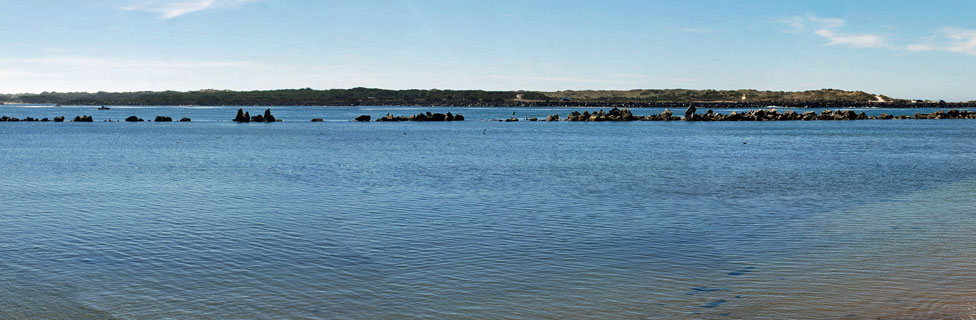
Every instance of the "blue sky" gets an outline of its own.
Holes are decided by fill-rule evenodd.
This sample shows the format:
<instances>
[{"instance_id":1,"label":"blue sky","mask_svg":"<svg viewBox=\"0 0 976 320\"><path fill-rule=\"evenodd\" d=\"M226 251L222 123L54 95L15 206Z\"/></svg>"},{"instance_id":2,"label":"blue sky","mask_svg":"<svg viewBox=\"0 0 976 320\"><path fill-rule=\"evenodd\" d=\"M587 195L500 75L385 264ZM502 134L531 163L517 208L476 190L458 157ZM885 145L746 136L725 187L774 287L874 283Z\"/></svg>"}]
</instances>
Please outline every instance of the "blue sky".
<instances>
[{"instance_id":1,"label":"blue sky","mask_svg":"<svg viewBox=\"0 0 976 320\"><path fill-rule=\"evenodd\" d=\"M965 1L529 1L392 0L388 1L278 0L0 0L0 92L85 91L314 88L319 89L352 87L529 90L663 88L797 90L833 88L881 93L900 98L976 100L976 21L972 17L976 4Z\"/></svg>"}]
</instances>

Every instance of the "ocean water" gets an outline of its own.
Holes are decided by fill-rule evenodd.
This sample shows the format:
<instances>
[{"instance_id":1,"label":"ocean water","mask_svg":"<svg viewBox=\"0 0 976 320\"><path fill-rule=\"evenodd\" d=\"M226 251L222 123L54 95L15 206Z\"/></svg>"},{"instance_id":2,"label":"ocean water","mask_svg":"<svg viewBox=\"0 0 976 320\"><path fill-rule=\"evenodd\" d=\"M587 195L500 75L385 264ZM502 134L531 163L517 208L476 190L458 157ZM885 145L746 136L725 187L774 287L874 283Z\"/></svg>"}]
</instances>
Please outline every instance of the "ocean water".
<instances>
[{"instance_id":1,"label":"ocean water","mask_svg":"<svg viewBox=\"0 0 976 320\"><path fill-rule=\"evenodd\" d=\"M517 318L545 319L930 318L967 319L976 315L976 204L976 120L938 120L758 122L499 123L489 119L565 114L572 109L363 107L359 108L276 107L271 110L285 122L268 124L230 123L238 107L118 107L98 112L92 107L0 106L0 115L40 117L94 115L95 123L0 123L0 319L219 319L264 318L308 319ZM349 120L358 115L409 114L427 110L463 113L468 121L447 123L357 123ZM110 122L130 115L151 119L156 115L194 118L192 123ZM869 109L868 114L928 112L932 111ZM659 113L654 109L637 109L634 114ZM246 107L253 114L266 108ZM319 116L325 123L307 122Z\"/></svg>"}]
</instances>

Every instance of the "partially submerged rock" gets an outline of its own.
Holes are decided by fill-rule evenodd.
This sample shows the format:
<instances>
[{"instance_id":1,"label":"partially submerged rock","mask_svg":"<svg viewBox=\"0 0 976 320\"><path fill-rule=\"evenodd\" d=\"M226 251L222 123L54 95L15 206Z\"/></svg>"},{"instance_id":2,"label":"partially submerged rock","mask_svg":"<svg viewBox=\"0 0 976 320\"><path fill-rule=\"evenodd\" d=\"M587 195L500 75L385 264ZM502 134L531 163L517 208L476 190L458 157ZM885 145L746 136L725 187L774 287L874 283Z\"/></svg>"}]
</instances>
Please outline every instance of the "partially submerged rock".
<instances>
[{"instance_id":1,"label":"partially submerged rock","mask_svg":"<svg viewBox=\"0 0 976 320\"><path fill-rule=\"evenodd\" d=\"M266 109L262 116L261 114L251 117L249 112L244 112L243 109L239 109L233 121L236 122L248 123L249 122L279 122L280 120L275 117L271 114L270 109Z\"/></svg>"},{"instance_id":2,"label":"partially submerged rock","mask_svg":"<svg viewBox=\"0 0 976 320\"><path fill-rule=\"evenodd\" d=\"M243 109L238 109L237 113L234 119L232 120L235 122L250 122L250 116L243 111Z\"/></svg>"},{"instance_id":3,"label":"partially submerged rock","mask_svg":"<svg viewBox=\"0 0 976 320\"><path fill-rule=\"evenodd\" d=\"M976 111L957 110L941 111L926 114L918 113L911 116L905 115L895 116L884 113L879 116L870 116L863 112L858 113L851 110L823 110L819 114L813 111L806 111L801 114L791 110L781 112L775 108L751 110L741 113L733 111L728 114L717 113L712 110L708 110L703 114L695 114L693 107L689 107L684 118L674 117L669 109L665 109L662 113L657 115L633 116L627 108L618 109L615 108L608 113L601 110L594 112L585 111L581 113L575 110L567 116L566 121L667 121L683 119L691 121L770 121L819 120L860 120L883 119L976 119ZM558 119L558 115L549 117Z\"/></svg>"},{"instance_id":4,"label":"partially submerged rock","mask_svg":"<svg viewBox=\"0 0 976 320\"><path fill-rule=\"evenodd\" d=\"M140 122L144 121L143 119L136 116L130 116L125 119L126 122Z\"/></svg>"},{"instance_id":5,"label":"partially submerged rock","mask_svg":"<svg viewBox=\"0 0 976 320\"><path fill-rule=\"evenodd\" d=\"M426 112L412 115L407 117L401 116L395 116L389 113L382 117L375 120L375 121L380 122L415 121L464 121L464 117L459 114L453 114L449 112L445 114ZM360 121L360 117L369 117L367 114L356 118L356 121ZM369 121L368 119L364 121Z\"/></svg>"}]
</instances>

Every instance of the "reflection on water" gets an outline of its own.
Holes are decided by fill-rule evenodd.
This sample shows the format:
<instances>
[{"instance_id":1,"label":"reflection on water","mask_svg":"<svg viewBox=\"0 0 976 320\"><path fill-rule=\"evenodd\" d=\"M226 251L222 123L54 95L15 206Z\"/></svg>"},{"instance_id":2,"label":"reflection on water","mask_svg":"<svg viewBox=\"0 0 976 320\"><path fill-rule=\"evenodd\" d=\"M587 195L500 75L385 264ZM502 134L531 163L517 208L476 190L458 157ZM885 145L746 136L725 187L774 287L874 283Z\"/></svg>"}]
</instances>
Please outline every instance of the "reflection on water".
<instances>
[{"instance_id":1,"label":"reflection on water","mask_svg":"<svg viewBox=\"0 0 976 320\"><path fill-rule=\"evenodd\" d=\"M477 120L552 112L532 109L478 108L460 110L470 121L455 123L308 123L308 118L349 119L358 114L415 113L409 108L277 108L275 115L292 121L275 124L237 124L229 122L236 108L156 108L99 111L112 116L190 116L195 123L3 123L0 131L0 318L549 318L967 318L973 313L974 216L972 202L976 185L976 133L970 120L755 123L497 123ZM0 113L51 116L32 109L4 106Z\"/></svg>"}]
</instances>

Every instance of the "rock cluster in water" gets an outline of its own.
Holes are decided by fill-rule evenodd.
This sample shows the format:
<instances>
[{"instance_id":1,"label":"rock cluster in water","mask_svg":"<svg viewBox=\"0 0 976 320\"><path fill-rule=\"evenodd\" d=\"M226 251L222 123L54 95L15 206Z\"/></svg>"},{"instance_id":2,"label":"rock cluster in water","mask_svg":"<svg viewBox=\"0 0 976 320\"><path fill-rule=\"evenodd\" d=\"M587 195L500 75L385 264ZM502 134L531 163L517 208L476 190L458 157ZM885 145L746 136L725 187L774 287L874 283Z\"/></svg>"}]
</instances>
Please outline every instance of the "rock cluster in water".
<instances>
[{"instance_id":1,"label":"rock cluster in water","mask_svg":"<svg viewBox=\"0 0 976 320\"><path fill-rule=\"evenodd\" d=\"M863 112L857 113L850 110L824 110L819 113L812 111L798 113L792 110L781 112L775 109L759 109L741 113L733 112L726 114L716 113L712 110L708 110L703 114L697 114L695 106L690 106L685 113L685 117L674 116L670 110L666 109L660 114L640 116L636 116L627 108L614 108L607 112L603 110L593 112L585 111L581 113L575 110L567 116L564 121L672 121L676 120L699 121L780 121L803 120L857 120L878 119L882 120L893 119L976 119L976 111L958 110L954 109L946 111L942 110L931 113L916 113L912 115L891 115L884 113L877 116L868 116ZM547 116L546 121L560 121L560 116L557 114ZM499 121L507 122L518 121L515 117ZM529 121L538 121L538 118L528 118Z\"/></svg>"},{"instance_id":2,"label":"rock cluster in water","mask_svg":"<svg viewBox=\"0 0 976 320\"><path fill-rule=\"evenodd\" d=\"M426 112L427 113L420 113L407 117L399 116L395 116L389 113L383 117L376 119L375 122L385 122L408 121L464 121L464 116L459 114L455 115L450 112L445 113L447 114ZM356 120L358 120L366 115L357 118Z\"/></svg>"},{"instance_id":3,"label":"rock cluster in water","mask_svg":"<svg viewBox=\"0 0 976 320\"><path fill-rule=\"evenodd\" d=\"M22 119L15 117L9 117L5 115L1 117L0 118L0 122L17 122L21 121L28 122L37 122L35 121L47 122L51 120L47 118L40 119L31 117L27 117L23 119Z\"/></svg>"},{"instance_id":4,"label":"rock cluster in water","mask_svg":"<svg viewBox=\"0 0 976 320\"><path fill-rule=\"evenodd\" d=\"M237 112L236 117L232 120L235 122L240 122L244 123L253 122L276 122L281 120L277 119L271 114L270 109L266 109L263 115L258 115L251 117L249 112L244 112L241 108Z\"/></svg>"},{"instance_id":5,"label":"rock cluster in water","mask_svg":"<svg viewBox=\"0 0 976 320\"><path fill-rule=\"evenodd\" d=\"M40 118L28 117L22 118L12 117L4 115L5 116L0 116L0 122L64 122L66 118L63 116L57 116L53 118ZM73 122L94 122L92 115L81 115L74 117ZM172 122L173 118L166 116L157 116L155 119L156 122ZM124 119L127 122L141 122L145 120L136 116L131 116ZM180 122L191 122L192 120L187 117L179 119ZM107 122L117 122L112 120L104 120Z\"/></svg>"}]
</instances>

